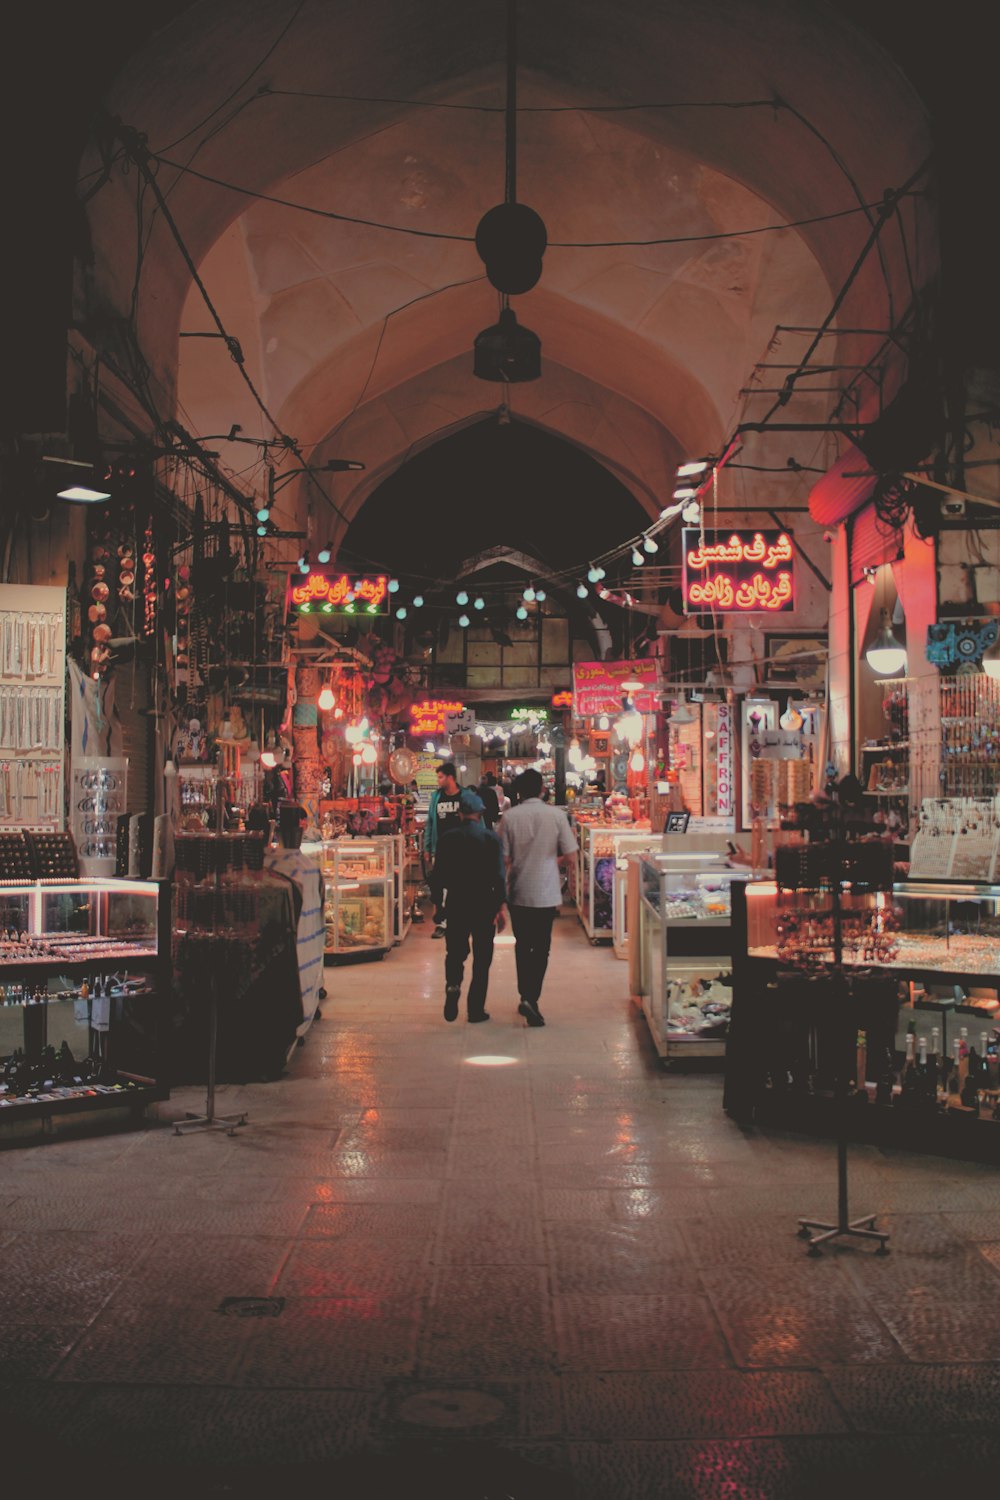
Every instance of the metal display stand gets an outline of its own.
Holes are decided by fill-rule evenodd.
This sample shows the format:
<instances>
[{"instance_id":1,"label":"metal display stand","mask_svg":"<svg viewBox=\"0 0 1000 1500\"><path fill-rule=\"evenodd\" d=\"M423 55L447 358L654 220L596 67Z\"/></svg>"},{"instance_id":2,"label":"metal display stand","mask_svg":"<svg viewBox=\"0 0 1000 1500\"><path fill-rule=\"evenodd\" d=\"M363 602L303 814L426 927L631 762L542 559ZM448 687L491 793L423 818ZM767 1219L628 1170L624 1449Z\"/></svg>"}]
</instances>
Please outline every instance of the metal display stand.
<instances>
[{"instance_id":1,"label":"metal display stand","mask_svg":"<svg viewBox=\"0 0 1000 1500\"><path fill-rule=\"evenodd\" d=\"M215 1095L218 1019L218 983L213 975L209 982L209 1005L208 1020L209 1042L206 1102L206 1111L202 1117L188 1113L185 1119L175 1122L174 1134L179 1135L188 1130L211 1128L224 1128L230 1136L234 1136L236 1127L245 1125L248 1118L247 1112L231 1115L215 1115Z\"/></svg>"},{"instance_id":2,"label":"metal display stand","mask_svg":"<svg viewBox=\"0 0 1000 1500\"><path fill-rule=\"evenodd\" d=\"M787 882L791 889L819 888L829 895L832 930L832 961L827 971L831 980L830 995L835 1019L836 1037L833 1086L837 1136L837 1173L838 1195L836 1223L800 1218L798 1237L809 1242L808 1255L819 1258L822 1246L842 1238L877 1242L876 1255L887 1255L889 1234L874 1228L875 1213L851 1221L848 1202L848 1109L851 1047L856 1034L850 984L843 964L843 917L841 899L843 882L850 881L853 888L871 886L870 874L861 862L861 851L872 850L874 846L847 842L845 809L834 800L821 812L827 823L820 841L800 846L805 856L802 877L787 879L797 851L793 849L784 850ZM776 862L779 888L783 883L780 858Z\"/></svg>"}]
</instances>

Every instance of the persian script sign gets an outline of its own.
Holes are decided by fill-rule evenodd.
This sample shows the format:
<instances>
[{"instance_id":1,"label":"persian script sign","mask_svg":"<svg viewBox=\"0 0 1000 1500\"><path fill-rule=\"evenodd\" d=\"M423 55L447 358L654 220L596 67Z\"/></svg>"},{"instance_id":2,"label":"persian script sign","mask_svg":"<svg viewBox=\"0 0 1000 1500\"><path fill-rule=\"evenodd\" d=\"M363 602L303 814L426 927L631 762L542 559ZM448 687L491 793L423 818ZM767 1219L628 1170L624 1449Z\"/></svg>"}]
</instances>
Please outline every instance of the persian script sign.
<instances>
[{"instance_id":1,"label":"persian script sign","mask_svg":"<svg viewBox=\"0 0 1000 1500\"><path fill-rule=\"evenodd\" d=\"M783 531L727 532L684 527L682 534L683 564L682 590L685 613L695 613L716 611L778 613L792 610L794 606L794 548L791 533Z\"/></svg>"}]
</instances>

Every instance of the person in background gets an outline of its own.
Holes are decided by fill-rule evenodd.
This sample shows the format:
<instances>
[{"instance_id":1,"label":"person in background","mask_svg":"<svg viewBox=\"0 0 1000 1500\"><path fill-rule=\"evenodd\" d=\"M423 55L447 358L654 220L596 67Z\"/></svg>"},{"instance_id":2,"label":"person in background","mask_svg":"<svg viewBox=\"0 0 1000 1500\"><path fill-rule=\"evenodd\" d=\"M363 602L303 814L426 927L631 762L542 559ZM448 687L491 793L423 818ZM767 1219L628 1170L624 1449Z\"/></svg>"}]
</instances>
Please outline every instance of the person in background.
<instances>
[{"instance_id":1,"label":"person in background","mask_svg":"<svg viewBox=\"0 0 1000 1500\"><path fill-rule=\"evenodd\" d=\"M552 925L561 901L561 866L576 854L576 843L564 812L541 801L543 782L540 772L529 768L516 780L517 802L503 818L500 837L507 866L508 901L515 942L515 958L519 996L518 1011L532 1028L546 1024L538 1006L550 952Z\"/></svg>"},{"instance_id":2,"label":"person in background","mask_svg":"<svg viewBox=\"0 0 1000 1500\"><path fill-rule=\"evenodd\" d=\"M424 840L425 853L429 864L434 862L440 836L445 830L460 826L462 802L477 795L470 789L462 788L457 781L456 768L454 762L445 762L437 770L438 788L431 794L425 827ZM445 922L437 920L432 937L439 939L445 937Z\"/></svg>"},{"instance_id":3,"label":"person in background","mask_svg":"<svg viewBox=\"0 0 1000 1500\"><path fill-rule=\"evenodd\" d=\"M502 851L498 837L482 825L483 801L474 793L467 793L462 801L459 826L446 829L440 837L429 883L435 906L435 921L442 915L446 918L445 997L444 1020L452 1023L457 1017L466 959L472 946L473 968L467 998L467 1014L470 1024L490 1020L485 1006L495 933L504 929L506 892Z\"/></svg>"},{"instance_id":4,"label":"person in background","mask_svg":"<svg viewBox=\"0 0 1000 1500\"><path fill-rule=\"evenodd\" d=\"M494 829L500 817L500 811L496 776L490 771L483 778L480 784L476 789L478 795L484 804L483 819L484 826L489 830Z\"/></svg>"}]
</instances>

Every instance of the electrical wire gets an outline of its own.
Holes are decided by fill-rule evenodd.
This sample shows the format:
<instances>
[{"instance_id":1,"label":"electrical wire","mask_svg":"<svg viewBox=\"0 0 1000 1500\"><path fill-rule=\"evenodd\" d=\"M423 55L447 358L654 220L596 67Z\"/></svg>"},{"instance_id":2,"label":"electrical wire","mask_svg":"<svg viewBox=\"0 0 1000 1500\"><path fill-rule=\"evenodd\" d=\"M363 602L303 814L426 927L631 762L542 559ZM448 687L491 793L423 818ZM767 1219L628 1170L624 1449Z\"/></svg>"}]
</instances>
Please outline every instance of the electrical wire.
<instances>
[{"instance_id":1,"label":"electrical wire","mask_svg":"<svg viewBox=\"0 0 1000 1500\"><path fill-rule=\"evenodd\" d=\"M775 109L785 107L784 102L773 97L768 99L741 101L676 101L668 103L656 102L614 105L581 104L577 105L517 106L516 114L603 113L625 113L645 110L664 111L691 109L710 109L737 110L757 108ZM371 96L276 88L264 86L258 92L276 96L350 103L390 104L405 107L504 115L506 106L463 104L385 96Z\"/></svg>"}]
</instances>

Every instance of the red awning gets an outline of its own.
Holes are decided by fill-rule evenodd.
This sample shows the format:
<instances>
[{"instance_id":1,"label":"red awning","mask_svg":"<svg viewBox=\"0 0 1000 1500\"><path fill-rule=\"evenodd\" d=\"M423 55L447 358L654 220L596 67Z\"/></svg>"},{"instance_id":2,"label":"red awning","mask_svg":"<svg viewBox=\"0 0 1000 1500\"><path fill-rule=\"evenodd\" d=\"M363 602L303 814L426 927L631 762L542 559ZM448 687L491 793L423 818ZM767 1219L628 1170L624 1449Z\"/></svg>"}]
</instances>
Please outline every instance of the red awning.
<instances>
[{"instance_id":1,"label":"red awning","mask_svg":"<svg viewBox=\"0 0 1000 1500\"><path fill-rule=\"evenodd\" d=\"M812 488L809 497L809 510L812 517L819 524L829 526L845 521L871 498L877 478L864 454L853 445L849 445L846 451Z\"/></svg>"}]
</instances>

